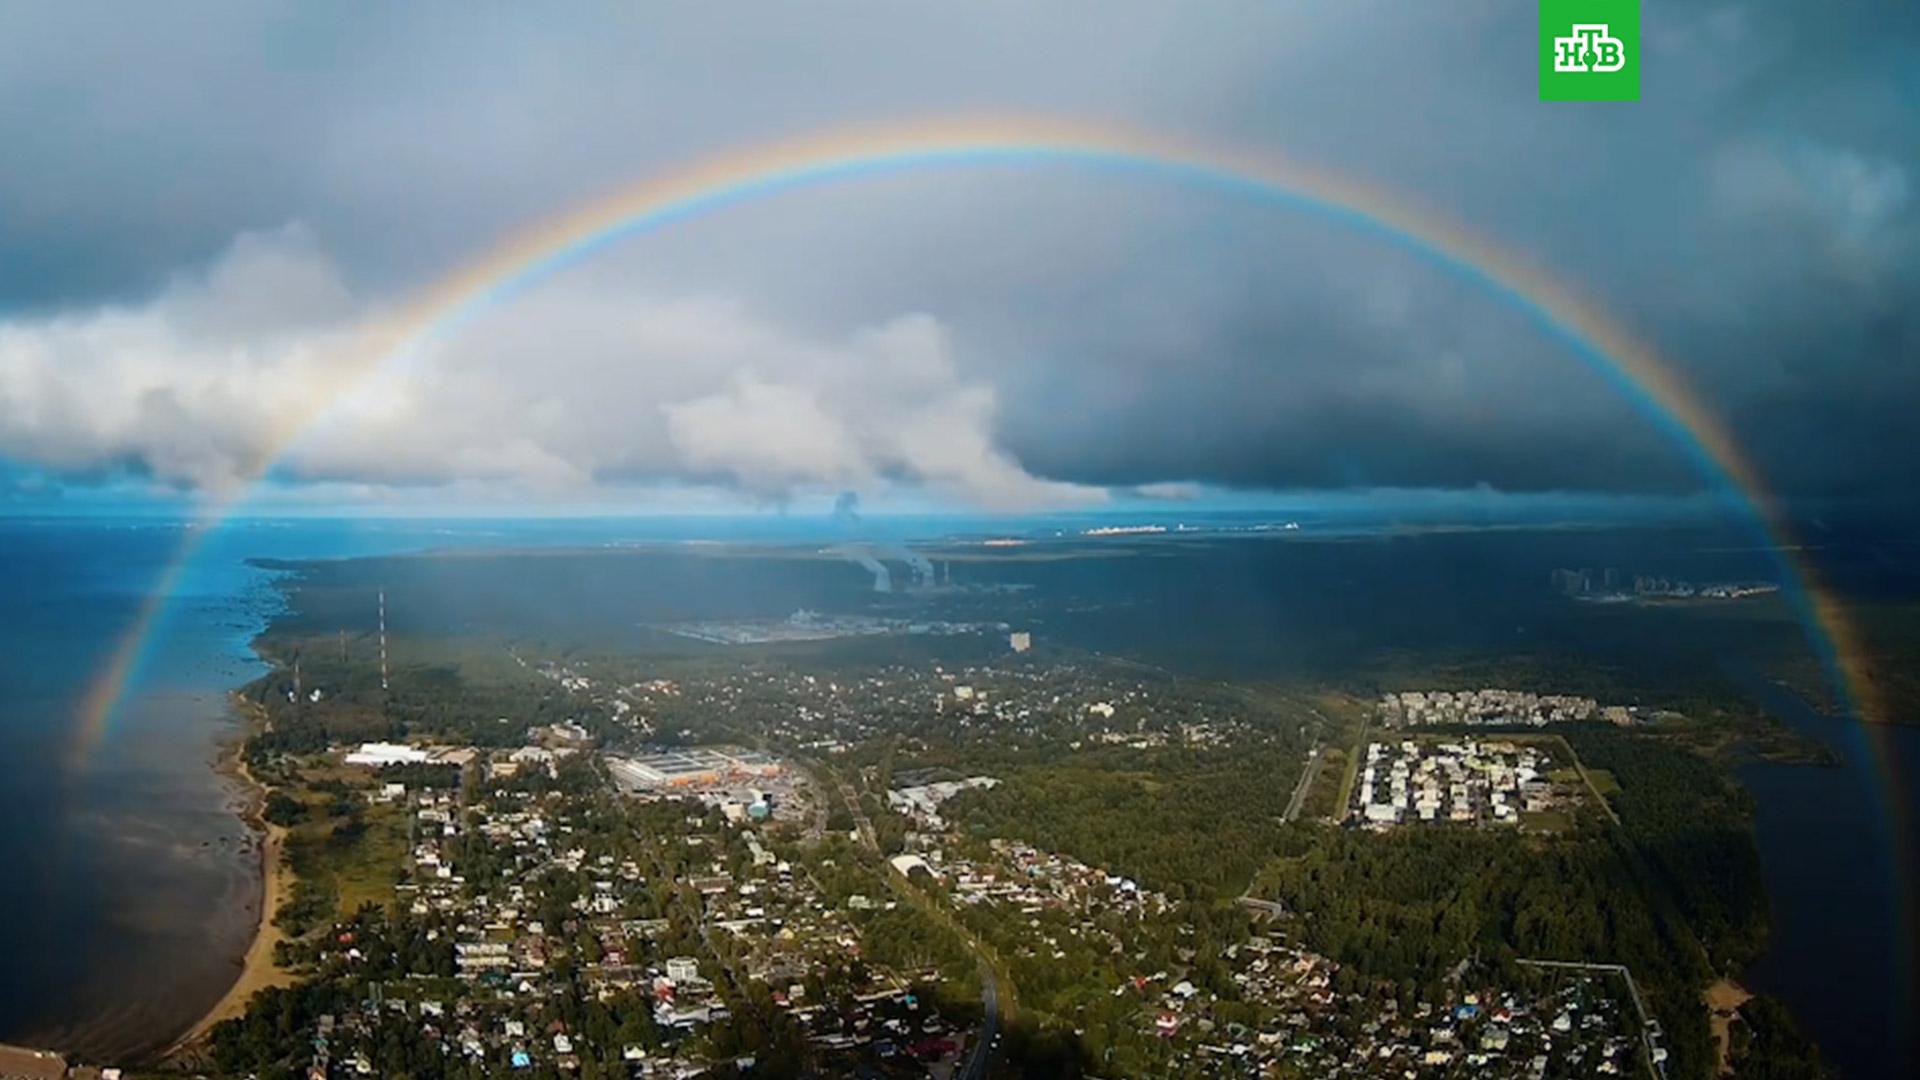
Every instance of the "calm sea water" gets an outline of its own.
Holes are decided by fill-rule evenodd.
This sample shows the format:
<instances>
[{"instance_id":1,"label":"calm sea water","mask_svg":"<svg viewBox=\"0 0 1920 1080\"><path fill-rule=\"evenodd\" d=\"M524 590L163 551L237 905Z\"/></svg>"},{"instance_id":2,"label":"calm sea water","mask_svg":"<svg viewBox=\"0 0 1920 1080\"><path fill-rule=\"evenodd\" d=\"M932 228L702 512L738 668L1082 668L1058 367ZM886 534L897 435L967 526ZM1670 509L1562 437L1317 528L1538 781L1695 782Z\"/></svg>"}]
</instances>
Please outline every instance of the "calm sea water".
<instances>
[{"instance_id":1,"label":"calm sea water","mask_svg":"<svg viewBox=\"0 0 1920 1080\"><path fill-rule=\"evenodd\" d=\"M1799 732L1826 745L1840 760L1836 768L1806 768L1754 762L1740 769L1740 779L1756 798L1756 831L1775 930L1768 954L1747 975L1748 984L1782 998L1825 1053L1848 1077L1913 1076L1920 1067L1920 1031L1914 1023L1913 913L1902 900L1900 874L1912 872L1912 836L1897 836L1885 800L1900 800L1908 821L1920 813L1920 792L1895 786L1889 791L1879 775L1884 766L1894 777L1920 777L1920 728L1904 727L1881 731L1870 741L1856 724L1817 713L1795 696L1756 677L1743 680L1757 700Z\"/></svg>"},{"instance_id":2,"label":"calm sea water","mask_svg":"<svg viewBox=\"0 0 1920 1080\"><path fill-rule=\"evenodd\" d=\"M330 558L452 547L522 547L724 537L763 540L835 539L820 521L766 516L746 526L694 520L635 522L286 522L233 524L205 541L182 579L107 736L87 761L71 761L79 701L185 538L181 528L161 523L0 520L0 939L0 1041L53 1045L104 1060L140 1054L175 1035L225 992L252 928L260 896L252 840L234 814L234 793L210 769L219 739L233 730L225 694L260 670L247 645L278 603L270 573L246 565L249 558ZM1543 590L1547 566L1620 563L1707 576L1696 537L1682 551L1661 537L1507 533L1303 547L1287 558L1249 557L1250 548L1192 549L1180 558L1074 560L1044 572L1049 587L1092 599L1124 579L1134 598L1080 624L1066 616L1054 628L1088 646L1183 659L1174 644L1153 640L1171 626L1210 663L1255 674L1372 643L1417 649L1439 644L1485 650L1540 645L1673 653L1636 621L1619 622L1604 640ZM1757 832L1776 919L1771 953L1750 975L1753 984L1784 997L1831 1058L1856 1077L1912 1074L1911 999L1887 823L1866 744L1850 724L1822 717L1760 679L1748 688L1772 712L1834 748L1844 763L1833 770L1751 764L1741 774L1759 802ZM1920 776L1920 729L1891 737L1897 775ZM899 522L869 526L868 538L943 534L954 521ZM1065 522L1031 525L1030 535L1046 535ZM1751 553L1725 572L1746 577ZM1199 641L1194 626L1227 628ZM1010 580L1042 570L1008 567Z\"/></svg>"},{"instance_id":3,"label":"calm sea water","mask_svg":"<svg viewBox=\"0 0 1920 1080\"><path fill-rule=\"evenodd\" d=\"M78 701L181 538L176 528L9 524L0 524L0 599L0 806L0 956L0 1039L61 1046L104 1057L136 1051L189 1022L221 993L246 942L258 893L248 836L229 806L232 794L208 768L223 723L223 690L250 676L245 646L258 577L229 567L193 579L153 653L148 676L120 714L111 738L83 764L70 761Z\"/></svg>"}]
</instances>

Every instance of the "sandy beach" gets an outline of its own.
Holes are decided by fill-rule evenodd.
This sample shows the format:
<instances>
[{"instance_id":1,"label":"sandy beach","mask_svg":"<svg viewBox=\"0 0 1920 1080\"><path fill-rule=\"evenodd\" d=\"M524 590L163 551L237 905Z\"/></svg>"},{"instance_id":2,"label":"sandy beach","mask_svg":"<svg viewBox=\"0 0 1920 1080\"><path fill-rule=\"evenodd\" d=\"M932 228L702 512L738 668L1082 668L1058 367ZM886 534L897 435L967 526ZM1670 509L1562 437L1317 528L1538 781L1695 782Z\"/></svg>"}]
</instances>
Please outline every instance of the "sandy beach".
<instances>
[{"instance_id":1,"label":"sandy beach","mask_svg":"<svg viewBox=\"0 0 1920 1080\"><path fill-rule=\"evenodd\" d=\"M1731 1075L1733 1070L1730 1058L1730 1036L1731 1022L1739 1007L1751 998L1751 993L1730 979L1721 978L1704 990L1702 997L1710 1014L1710 1027L1718 1058L1717 1075Z\"/></svg>"},{"instance_id":2,"label":"sandy beach","mask_svg":"<svg viewBox=\"0 0 1920 1080\"><path fill-rule=\"evenodd\" d=\"M244 733L223 750L217 769L221 774L233 778L247 794L242 817L261 838L259 848L262 898L253 935L233 984L214 1006L168 1047L161 1057L172 1057L200 1041L219 1022L242 1015L254 994L267 987L291 985L294 976L274 965L274 952L283 935L272 920L291 892L294 876L282 858L286 828L268 823L263 816L268 789L252 774L244 757L245 737Z\"/></svg>"}]
</instances>

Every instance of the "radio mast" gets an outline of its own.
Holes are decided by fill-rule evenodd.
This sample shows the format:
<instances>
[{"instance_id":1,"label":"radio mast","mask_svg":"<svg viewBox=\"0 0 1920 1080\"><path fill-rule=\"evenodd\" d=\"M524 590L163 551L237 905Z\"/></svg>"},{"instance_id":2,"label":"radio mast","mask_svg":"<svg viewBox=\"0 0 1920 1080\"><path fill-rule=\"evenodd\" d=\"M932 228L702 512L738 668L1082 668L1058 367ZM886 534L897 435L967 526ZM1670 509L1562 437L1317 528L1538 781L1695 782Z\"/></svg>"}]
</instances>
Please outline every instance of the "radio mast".
<instances>
[{"instance_id":1,"label":"radio mast","mask_svg":"<svg viewBox=\"0 0 1920 1080\"><path fill-rule=\"evenodd\" d=\"M378 593L380 666L381 670L381 686L384 693L389 689L388 657L385 594L383 589Z\"/></svg>"}]
</instances>

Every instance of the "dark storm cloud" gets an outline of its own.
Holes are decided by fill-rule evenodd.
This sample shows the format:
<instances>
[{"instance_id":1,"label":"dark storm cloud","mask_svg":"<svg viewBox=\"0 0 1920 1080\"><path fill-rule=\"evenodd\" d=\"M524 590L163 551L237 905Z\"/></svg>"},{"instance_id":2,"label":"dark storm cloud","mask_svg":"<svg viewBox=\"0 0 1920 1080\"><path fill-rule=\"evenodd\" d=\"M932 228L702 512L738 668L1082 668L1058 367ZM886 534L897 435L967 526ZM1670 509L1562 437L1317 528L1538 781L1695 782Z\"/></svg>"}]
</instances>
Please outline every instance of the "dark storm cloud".
<instances>
[{"instance_id":1,"label":"dark storm cloud","mask_svg":"<svg viewBox=\"0 0 1920 1080\"><path fill-rule=\"evenodd\" d=\"M1534 92L1534 9L1510 3L1227 4L1199 8L1129 2L1091 5L633 5L572 14L426 5L348 13L323 6L199 5L192 20L141 5L9 7L0 22L0 313L0 453L77 472L129 457L185 483L223 476L222 448L253 438L165 432L248 394L304 386L314 345L296 332L343 290L375 310L528 221L690 157L804 130L938 113L1020 111L1105 120L1275 151L1360 178L1524 254L1661 348L1783 490L1812 494L1901 492L1920 482L1920 220L1918 216L1920 15L1881 4L1660 4L1644 11L1643 100L1629 105L1545 105ZM765 498L787 488L939 479L974 497L1055 498L1079 486L1194 480L1254 487L1423 485L1684 492L1700 480L1631 403L1509 307L1428 264L1326 222L1142 177L1059 169L933 171L781 196L631 243L492 320L486 339L455 343L470 382L524 367L543 379L434 384L474 423L406 421L421 449L400 454L381 420L315 452L309 472L340 483L522 478L581 485L628 475L723 479ZM197 284L184 293L275 329L244 342L252 382L206 361L208 333L160 303L246 234L302 222L298 304ZM57 372L106 370L164 385L179 408L87 403ZM572 381L666 403L650 426L551 387ZM153 332L85 322L101 311L136 311ZM622 295L659 318L639 329L620 317ZM904 355L922 376L884 379ZM269 411L297 415L291 389Z\"/></svg>"}]
</instances>

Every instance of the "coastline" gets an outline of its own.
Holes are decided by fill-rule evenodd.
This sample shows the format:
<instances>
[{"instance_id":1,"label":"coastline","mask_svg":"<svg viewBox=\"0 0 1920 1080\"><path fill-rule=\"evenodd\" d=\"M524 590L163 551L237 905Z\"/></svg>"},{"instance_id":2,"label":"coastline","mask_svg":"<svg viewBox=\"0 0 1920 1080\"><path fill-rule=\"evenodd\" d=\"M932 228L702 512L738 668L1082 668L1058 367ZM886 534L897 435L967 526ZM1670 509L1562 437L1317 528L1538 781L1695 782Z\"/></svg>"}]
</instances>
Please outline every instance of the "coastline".
<instances>
[{"instance_id":1,"label":"coastline","mask_svg":"<svg viewBox=\"0 0 1920 1080\"><path fill-rule=\"evenodd\" d=\"M262 720L258 710L235 695L234 708L247 719L241 731L223 747L214 771L240 786L246 800L240 817L259 838L259 870L262 886L254 932L232 984L211 1008L158 1054L160 1060L170 1059L202 1042L218 1022L242 1016L255 993L270 987L292 985L294 976L274 964L275 948L285 937L272 920L291 893L294 876L282 857L287 829L267 821L264 815L269 788L252 773L245 758L246 741Z\"/></svg>"},{"instance_id":2,"label":"coastline","mask_svg":"<svg viewBox=\"0 0 1920 1080\"><path fill-rule=\"evenodd\" d=\"M1732 1076L1734 1071L1732 1060L1732 1022L1737 1018L1739 1008L1752 997L1751 993L1736 980L1723 976L1708 986L1702 994L1702 1000L1709 1013L1709 1025L1715 1051L1717 1076Z\"/></svg>"}]
</instances>

